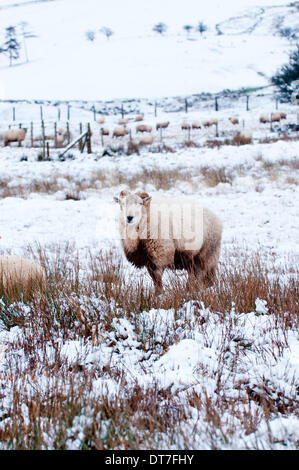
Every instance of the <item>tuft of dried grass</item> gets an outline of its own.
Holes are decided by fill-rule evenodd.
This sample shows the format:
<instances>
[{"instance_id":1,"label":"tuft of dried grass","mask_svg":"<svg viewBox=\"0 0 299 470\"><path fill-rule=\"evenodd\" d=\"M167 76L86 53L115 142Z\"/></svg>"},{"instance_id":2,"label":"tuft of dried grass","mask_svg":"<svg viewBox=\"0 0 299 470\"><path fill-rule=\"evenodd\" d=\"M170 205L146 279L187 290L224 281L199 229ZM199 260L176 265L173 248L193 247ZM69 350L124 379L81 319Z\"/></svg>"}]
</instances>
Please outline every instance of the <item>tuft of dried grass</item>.
<instances>
[{"instance_id":1,"label":"tuft of dried grass","mask_svg":"<svg viewBox=\"0 0 299 470\"><path fill-rule=\"evenodd\" d=\"M180 315L180 330L190 332L194 327L179 311L186 301L192 300L198 328L204 329L208 319L201 316L202 305L217 313L219 321L224 323L231 309L245 313L255 311L255 298L265 299L269 315L274 315L276 329L298 328L298 273L293 265L276 267L275 259L266 259L263 253L233 252L223 252L215 284L207 289L195 282L186 289L186 276L171 275L161 299L156 298L152 287L128 274L126 262L115 250L92 253L82 261L73 245L63 245L29 247L26 254L39 261L47 270L48 286L41 296L30 299L25 306L14 299L2 300L0 304L0 323L8 329L15 325L23 327L23 333L16 342L10 345L10 353L6 361L5 380L10 383L10 401L5 403L5 414L0 412L0 441L3 449L66 449L71 442L79 442L81 449L126 449L159 448L161 441L191 447L194 437L189 431L191 418L194 426L193 432L198 433L205 425L205 435L210 448L216 448L221 441L228 442L231 436L242 429L245 435L255 431L265 415L296 413L297 399L282 390L277 393L266 379L259 389L248 383L234 385L247 392L248 408L239 406L244 400L244 395L227 397L225 392L209 394L202 388L192 388L185 391L188 409L180 394L169 388L162 388L153 383L144 388L137 384L129 386L127 372L118 364L107 363L103 368L83 362L69 363L62 353L62 345L71 339L111 348L117 353L118 341L126 340L122 333L115 334L114 323L116 319L128 319L135 327L140 351L144 352L144 360L156 354L161 355L178 340L177 329L167 330L162 338L160 332L152 328L146 329L140 320L140 313L148 312L151 308L173 309L176 315ZM103 393L99 396L94 393L94 382L100 378L117 381L118 386L115 394ZM251 348L240 338L235 338L242 349ZM217 371L219 392L221 388L221 362ZM227 416L231 422L229 428L224 423ZM44 386L39 389L40 375ZM275 348L280 346L278 338ZM196 413L199 419L194 423Z\"/></svg>"},{"instance_id":2,"label":"tuft of dried grass","mask_svg":"<svg viewBox=\"0 0 299 470\"><path fill-rule=\"evenodd\" d=\"M205 166L203 166L200 170L205 182L207 186L211 187L215 187L216 186L220 183L227 183L232 184L234 177L231 170L230 174L229 172L225 167L213 168Z\"/></svg>"}]
</instances>

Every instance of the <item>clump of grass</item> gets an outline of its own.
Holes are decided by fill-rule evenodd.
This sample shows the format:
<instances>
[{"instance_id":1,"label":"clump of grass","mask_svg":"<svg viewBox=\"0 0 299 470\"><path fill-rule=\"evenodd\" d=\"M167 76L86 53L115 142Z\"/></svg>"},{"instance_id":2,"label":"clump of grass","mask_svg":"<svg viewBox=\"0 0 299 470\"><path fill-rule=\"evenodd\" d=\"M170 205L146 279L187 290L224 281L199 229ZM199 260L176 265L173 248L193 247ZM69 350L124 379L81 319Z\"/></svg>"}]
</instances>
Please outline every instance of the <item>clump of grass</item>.
<instances>
[{"instance_id":1,"label":"clump of grass","mask_svg":"<svg viewBox=\"0 0 299 470\"><path fill-rule=\"evenodd\" d=\"M266 144L271 143L275 143L279 141L284 141L288 142L297 141L299 140L299 136L298 135L290 136L286 134L281 135L276 137L270 137L270 136L259 139L259 143Z\"/></svg>"},{"instance_id":2,"label":"clump of grass","mask_svg":"<svg viewBox=\"0 0 299 470\"><path fill-rule=\"evenodd\" d=\"M107 360L105 366L98 367L97 361L89 364L79 359L71 364L62 351L62 346L71 340L96 346L102 355L110 347L115 355L127 335L122 331L116 336L115 321L128 320L136 331L137 350L144 353L142 361L149 357L162 354L179 340L178 331L185 332L186 336L193 334L195 325L182 315L182 306L192 299L197 330L203 332L210 316L202 317L201 309L203 304L209 312L217 312L219 322L224 323L231 309L245 313L255 311L255 298L265 299L269 315L274 315L276 328L285 331L289 328L298 326L298 274L293 266L282 266L278 268L260 253L223 252L215 284L207 289L195 282L186 289L186 277L175 274L168 277L164 293L160 299L156 299L152 286L128 274L126 261L115 250L92 253L82 261L72 244L63 246L29 247L26 253L41 263L47 271L48 285L46 291L25 303L7 303L2 299L0 307L0 320L8 329L16 325L23 328L17 339L9 345L10 353L6 358L5 381L10 383L10 400L5 399L5 411L0 411L0 440L2 448L15 449L67 449L74 441L80 449L127 449L158 448L166 443L191 447L195 435L204 432L211 448L224 439L227 443L239 425L246 435L255 431L264 414L295 413L296 399L282 390L275 394L271 384L265 380L264 388L258 389L251 384L237 384L247 395L248 410L241 406L244 395L228 397L221 388L221 362L216 373L219 377L217 381L221 394L210 394L202 387L188 388L185 395L187 401L183 403L180 393L153 383L143 387L130 381L127 371L120 364ZM145 328L142 323L146 312L154 308L172 309L181 322L166 330L164 335L152 328ZM99 395L94 393L94 383L101 378L118 384L116 394L103 393ZM242 338L235 338L242 349L250 348ZM191 417L194 426L194 437L189 433ZM226 416L230 416L229 432L225 422ZM4 373L1 369L0 376L4 381ZM273 340L280 347L274 333ZM194 425L195 414L199 417ZM228 353L223 345L223 354ZM254 404L261 409L258 413ZM219 432L222 437L217 442Z\"/></svg>"},{"instance_id":3,"label":"clump of grass","mask_svg":"<svg viewBox=\"0 0 299 470\"><path fill-rule=\"evenodd\" d=\"M198 148L199 146L199 144L198 144L192 140L186 140L185 142L184 140L183 146L189 148Z\"/></svg>"},{"instance_id":4,"label":"clump of grass","mask_svg":"<svg viewBox=\"0 0 299 470\"><path fill-rule=\"evenodd\" d=\"M243 145L247 145L252 143L252 137L246 136L241 133L237 133L233 138L231 142L232 145L239 145L237 146Z\"/></svg>"},{"instance_id":5,"label":"clump of grass","mask_svg":"<svg viewBox=\"0 0 299 470\"><path fill-rule=\"evenodd\" d=\"M227 183L232 184L234 177L225 167L213 168L205 166L201 167L200 171L204 178L204 180L207 186L211 187L215 187L216 186L220 183Z\"/></svg>"}]
</instances>

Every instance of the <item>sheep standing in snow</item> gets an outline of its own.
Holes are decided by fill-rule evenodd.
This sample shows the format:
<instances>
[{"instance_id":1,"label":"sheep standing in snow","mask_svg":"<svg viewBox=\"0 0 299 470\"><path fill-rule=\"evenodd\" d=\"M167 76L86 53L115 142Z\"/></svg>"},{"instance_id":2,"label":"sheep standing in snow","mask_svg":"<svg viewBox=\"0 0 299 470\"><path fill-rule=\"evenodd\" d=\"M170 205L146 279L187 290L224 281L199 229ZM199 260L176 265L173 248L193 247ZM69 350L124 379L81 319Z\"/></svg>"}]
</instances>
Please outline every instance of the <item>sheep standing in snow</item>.
<instances>
[{"instance_id":1,"label":"sheep standing in snow","mask_svg":"<svg viewBox=\"0 0 299 470\"><path fill-rule=\"evenodd\" d=\"M8 146L10 143L14 142L18 142L19 146L21 146L21 143L26 139L27 129L25 128L21 129L13 130L8 130L3 133L4 146Z\"/></svg>"},{"instance_id":2,"label":"sheep standing in snow","mask_svg":"<svg viewBox=\"0 0 299 470\"><path fill-rule=\"evenodd\" d=\"M129 121L130 120L126 118L122 118L118 120L118 125L127 125Z\"/></svg>"},{"instance_id":3,"label":"sheep standing in snow","mask_svg":"<svg viewBox=\"0 0 299 470\"><path fill-rule=\"evenodd\" d=\"M8 256L0 256L0 287L7 295L22 292L25 296L30 294L31 292L45 288L46 284L46 274L44 269L37 263L31 259Z\"/></svg>"},{"instance_id":4,"label":"sheep standing in snow","mask_svg":"<svg viewBox=\"0 0 299 470\"><path fill-rule=\"evenodd\" d=\"M281 113L279 112L274 112L276 113L271 113L271 122L280 122L281 118Z\"/></svg>"},{"instance_id":5,"label":"sheep standing in snow","mask_svg":"<svg viewBox=\"0 0 299 470\"><path fill-rule=\"evenodd\" d=\"M192 129L201 129L201 125L198 121L194 121L192 124Z\"/></svg>"},{"instance_id":6,"label":"sheep standing in snow","mask_svg":"<svg viewBox=\"0 0 299 470\"><path fill-rule=\"evenodd\" d=\"M268 115L262 114L259 119L259 122L263 124L271 122L270 121L270 119Z\"/></svg>"},{"instance_id":7,"label":"sheep standing in snow","mask_svg":"<svg viewBox=\"0 0 299 470\"><path fill-rule=\"evenodd\" d=\"M144 136L139 139L139 145L142 146L149 145L153 144L154 141L154 137L151 135L146 135L148 136Z\"/></svg>"},{"instance_id":8,"label":"sheep standing in snow","mask_svg":"<svg viewBox=\"0 0 299 470\"><path fill-rule=\"evenodd\" d=\"M214 125L218 124L218 120L216 118L212 118L214 119L207 120L203 122L203 127L212 127L210 126Z\"/></svg>"},{"instance_id":9,"label":"sheep standing in snow","mask_svg":"<svg viewBox=\"0 0 299 470\"><path fill-rule=\"evenodd\" d=\"M163 129L167 128L169 125L169 120L168 122L158 123L156 125L156 130Z\"/></svg>"},{"instance_id":10,"label":"sheep standing in snow","mask_svg":"<svg viewBox=\"0 0 299 470\"><path fill-rule=\"evenodd\" d=\"M138 268L146 267L154 283L156 294L160 294L162 290L162 279L163 271L167 268L174 270L179 269L186 269L189 275L188 285L196 279L206 284L211 283L214 279L220 251L222 231L221 221L208 209L203 207L196 203L179 200L166 199L154 200L145 192L138 192L133 194L128 191L123 191L114 199L120 204L119 225L121 241L125 256L132 264Z\"/></svg>"},{"instance_id":11,"label":"sheep standing in snow","mask_svg":"<svg viewBox=\"0 0 299 470\"><path fill-rule=\"evenodd\" d=\"M137 125L136 128L136 133L141 133L146 132L151 133L152 131L152 127L148 125L142 124L141 125Z\"/></svg>"},{"instance_id":12,"label":"sheep standing in snow","mask_svg":"<svg viewBox=\"0 0 299 470\"><path fill-rule=\"evenodd\" d=\"M115 128L113 132L113 136L111 137L115 138L124 137L130 132L124 127L117 127L119 128Z\"/></svg>"},{"instance_id":13,"label":"sheep standing in snow","mask_svg":"<svg viewBox=\"0 0 299 470\"><path fill-rule=\"evenodd\" d=\"M230 117L229 120L233 125L235 125L239 124L239 119L234 117Z\"/></svg>"}]
</instances>

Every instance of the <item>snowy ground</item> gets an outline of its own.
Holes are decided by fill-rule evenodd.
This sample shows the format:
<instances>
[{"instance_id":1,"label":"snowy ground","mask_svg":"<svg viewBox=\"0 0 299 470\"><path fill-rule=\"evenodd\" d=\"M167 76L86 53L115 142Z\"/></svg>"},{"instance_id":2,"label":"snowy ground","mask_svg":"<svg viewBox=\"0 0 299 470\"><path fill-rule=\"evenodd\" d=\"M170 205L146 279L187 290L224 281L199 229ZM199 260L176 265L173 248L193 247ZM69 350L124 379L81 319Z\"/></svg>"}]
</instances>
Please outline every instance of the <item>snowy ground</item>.
<instances>
[{"instance_id":1,"label":"snowy ground","mask_svg":"<svg viewBox=\"0 0 299 470\"><path fill-rule=\"evenodd\" d=\"M27 4L4 9L10 2L3 2L0 23L2 41L5 28L11 25L19 27L21 22L27 22L26 31L37 36L26 39L29 62L27 63L23 47L19 58L14 67L8 67L8 58L0 54L0 91L5 99L87 99L91 100L138 97L156 97L240 88L267 85L269 77L285 62L292 45L289 40L280 36L277 28L295 27L298 22L298 11L292 7L285 7L290 3L286 0L262 0L254 3L248 0L223 2L216 0L206 3L197 0L177 1L161 1L155 0L150 2L131 0L125 3L120 0L109 1L104 7L96 0L58 0L50 2L22 2ZM203 36L193 31L188 37L182 28L186 24L197 25L199 21L204 21L210 29ZM153 25L162 21L169 25L165 36L158 35L152 31ZM111 27L115 34L108 40L99 31L102 26ZM95 31L96 36L93 42L87 41L85 35L88 30ZM223 34L219 35L215 28L217 22ZM20 29L19 41L23 44L22 34Z\"/></svg>"},{"instance_id":2,"label":"snowy ground","mask_svg":"<svg viewBox=\"0 0 299 470\"><path fill-rule=\"evenodd\" d=\"M226 2L211 0L208 5L198 0L150 2L112 0L103 9L96 0L57 0L46 2L0 0L0 35L6 26L26 20L37 38L28 39L29 62L7 68L7 58L0 56L0 98L28 100L0 103L0 135L10 126L34 126L34 138L41 133L41 103L47 134L52 134L60 107L61 119L57 126L66 129L67 105L56 100L72 99L69 122L72 138L79 134L79 124L92 123L92 155L72 150L63 162L58 159L59 149L50 149L50 161L39 161L40 148L30 149L30 130L23 147L0 148L0 254L23 255L29 248L42 247L53 262L63 263L63 256L79 256L83 280L88 274L88 256L96 258L100 250L111 251L116 261L121 253L117 227L118 208L112 197L124 188L143 189L153 195L196 199L216 213L222 219L224 228L220 267L222 271L250 258L251 253L259 252L267 275L287 286L296 281L299 253L298 131L289 130L288 125L298 123L298 107L279 103L279 110L287 112L287 120L273 126L259 124L259 114L275 112L275 96L265 90L250 94L250 111L246 111L245 95L219 99L220 111L216 114L213 97L191 97L192 93L216 91L268 85L268 78L286 59L291 43L278 34L278 27L296 27L296 14L285 0ZM140 434L141 448L202 449L298 449L299 429L298 410L299 348L297 323L288 311L277 314L259 297L253 299L251 310L243 312L230 303L221 311L208 308L202 301L202 293L178 306L161 307L169 294L141 312L123 310L115 299L72 291L61 291L54 300L53 313L66 318L75 307L87 315L87 324L77 322L69 332L56 322L46 338L39 331L38 301L8 305L0 298L0 449L7 447L7 434L12 447L17 447L32 424L36 403L42 410L62 399L62 410L68 410L69 399L83 384L82 403L67 418L67 437L59 448L57 422L44 415L39 422L38 435L43 448L83 449L87 442L86 435L96 428L99 441L110 449L112 433L121 435L123 429L116 419L109 419L97 411L101 403L132 399L136 406L157 393L159 423L174 416L175 430ZM121 102L116 98L124 98L133 140L137 141L135 115L145 113L144 123L153 126L154 145L132 155L103 156L104 147L127 146L128 138L113 141L111 134L119 122ZM218 140L230 139L244 128L253 131L253 144L208 148L205 141L217 139L215 127L192 132L190 138L198 147L188 147L183 143L190 137L181 128L181 122L202 121L212 117L218 117ZM123 259L123 272L127 282L153 288L145 269L138 272ZM204 20L210 28L203 37L193 33L187 38L182 25ZM93 121L92 104L105 119L103 126L111 131L102 144L97 123ZM26 327L5 328L8 315L28 318ZM164 37L158 37L152 31L152 25L163 20L170 27ZM168 151L161 151L161 135L154 128L161 121L171 122L162 135ZM115 33L109 41L97 31L103 25L112 27ZM85 34L91 28L97 32L94 44L86 40ZM116 441L119 448L129 448L130 440ZM158 98L158 114L155 118L152 96ZM239 117L239 125L233 126L227 119L231 116ZM184 96L194 105L184 113ZM130 433L137 436L141 429L128 426ZM171 414L173 410L184 414L182 420ZM137 412L146 420L146 408ZM215 34L215 24L224 34ZM137 387L144 392L131 395ZM166 274L167 287L172 285ZM272 138L272 143L260 142Z\"/></svg>"},{"instance_id":3,"label":"snowy ground","mask_svg":"<svg viewBox=\"0 0 299 470\"><path fill-rule=\"evenodd\" d=\"M70 242L78 249L83 261L89 251L95 254L102 248L120 250L117 228L117 206L113 201L113 196L126 186L125 181L135 178L134 188L143 188L152 194L159 193L169 197L195 198L218 214L224 223L222 264L239 250L243 253L259 250L271 258L277 269L287 263L295 267L298 263L298 209L299 203L297 157L299 149L299 141L222 147L218 149L196 148L181 148L178 139L172 142L176 153L153 153L144 149L140 155L108 157L101 157L99 153L88 155L73 151L74 160L42 162L37 161L38 150L26 148L7 148L0 151L1 177L1 188L17 195L21 187L23 197L5 197L0 200L0 248L3 254L22 254L27 245L39 244L51 253L51 246ZM151 354L140 350L140 337L128 318L114 318L112 333L102 333L100 346L79 338L71 340L56 339L61 356L69 366L80 363L85 368L120 368L125 375L128 389L137 384L147 390L154 382L160 390L172 390L180 404L187 404L188 393L206 393L210 398L225 395L225 400L245 399L249 389L258 394L267 385L267 393L293 397L295 384L298 379L298 340L296 330L290 329L283 333L274 329L275 317L269 314L263 299L256 299L254 311L246 314L230 309L224 322L218 322L220 313L213 312L196 302L184 304L178 312L156 308L142 313L139 317L143 337L154 328L157 343L168 335L176 334L176 342L170 339L167 352L159 352L154 345ZM299 424L296 414L285 415L276 413L267 421L262 418L249 434L235 433L227 440L223 438L237 418L228 411L218 435L207 438L209 432L208 423L192 408L187 408L190 413L187 428L179 427L183 435L192 426L194 432L189 441L189 448L297 448ZM10 349L21 343L22 328L16 327L1 333L1 373L4 377L10 356ZM82 431L92 423L90 408L75 419L69 433L67 448L82 448ZM143 170L178 171L177 183L163 190L153 181L143 182ZM92 385L92 396L115 396L120 393L121 382L103 374ZM209 186L199 171L203 167L225 169L231 178L230 182ZM172 445L165 434L160 441L162 447L175 448L187 445L178 436ZM49 385L41 370L40 380L34 381L41 397ZM127 265L127 276L149 281L144 271L138 272ZM9 407L11 390L3 384L4 408ZM75 191L79 186L79 200L66 200L66 195ZM19 346L18 356L25 371L27 360ZM50 433L45 433L46 447L55 446ZM56 357L49 343L46 356L50 362ZM93 298L88 300L101 311L100 299ZM40 186L49 182L48 194L41 193ZM4 413L0 428L10 424ZM219 388L219 365L222 360L220 393ZM238 341L251 347L239 350ZM117 183L116 174L122 175L124 183ZM203 330L198 323L198 317L206 325ZM190 176L185 179L178 177L185 172ZM243 406L238 413L245 413L247 404ZM177 114L177 122L185 116ZM29 413L24 404L24 416ZM275 340L280 345L273 349ZM235 353L239 358L235 366ZM25 154L27 161L21 161Z\"/></svg>"}]
</instances>

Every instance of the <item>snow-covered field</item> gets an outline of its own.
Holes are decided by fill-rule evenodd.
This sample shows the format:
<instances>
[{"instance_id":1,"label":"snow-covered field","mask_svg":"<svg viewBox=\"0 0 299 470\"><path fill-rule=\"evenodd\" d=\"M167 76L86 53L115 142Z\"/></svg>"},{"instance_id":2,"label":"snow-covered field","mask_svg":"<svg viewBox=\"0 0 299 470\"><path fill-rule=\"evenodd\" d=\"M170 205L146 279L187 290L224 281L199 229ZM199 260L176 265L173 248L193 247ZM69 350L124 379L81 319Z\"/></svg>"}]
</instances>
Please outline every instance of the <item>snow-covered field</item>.
<instances>
[{"instance_id":1,"label":"snow-covered field","mask_svg":"<svg viewBox=\"0 0 299 470\"><path fill-rule=\"evenodd\" d=\"M287 113L287 119L280 123L260 125L259 115L276 111L275 97L270 89L250 93L250 111L246 110L246 95L219 96L219 112L214 109L214 96L196 96L191 94L268 85L268 78L286 58L291 43L278 34L278 27L296 26L297 11L284 0L236 1L165 1L110 0L104 7L96 0L13 1L0 0L0 35L5 27L26 20L37 37L28 39L29 62L25 64L23 55L14 67L7 67L7 58L0 55L0 90L6 99L24 100L17 102L0 101L0 133L21 124L29 129L23 146L0 147L0 254L33 256L46 266L49 286L44 296L11 303L0 297L0 448L58 449L299 449L298 383L299 375L298 306L299 214L298 131L288 125L298 125L298 109L295 105L279 103L279 110ZM195 199L215 212L223 222L223 241L216 286L192 291L186 290L184 272L165 274L165 293L155 299L152 283L145 269L136 271L123 257L118 232L118 208L112 198L124 188L142 189L153 195ZM31 148L30 124L34 125L34 138L41 133L41 104L47 135L52 134L60 108L61 114L58 127L66 128L68 99L71 103L69 124L72 137L79 135L79 124L92 124L92 154L73 149L60 161L58 149L50 148L50 159L40 161L41 148ZM120 116L123 97L132 139L137 142L135 115L144 112L144 122L153 127L154 144L128 156L125 151L130 137L115 141L111 136ZM217 116L219 126L191 131L191 135L181 129L181 122L203 121ZM237 146L224 142L246 128L253 132L252 144ZM203 20L210 27L202 37L193 31L188 38L181 26ZM169 27L164 37L153 34L152 25L163 20ZM108 41L98 30L109 25L115 33ZM100 126L93 120L92 105L106 121ZM155 124L165 121L170 123L161 136ZM86 41L86 30L96 30L95 42ZM102 125L111 132L102 143L99 130ZM237 117L240 123L233 127L228 117ZM153 98L157 98L159 115L155 116ZM187 114L184 109L186 95L191 106ZM208 141L218 145L209 149Z\"/></svg>"},{"instance_id":2,"label":"snow-covered field","mask_svg":"<svg viewBox=\"0 0 299 470\"><path fill-rule=\"evenodd\" d=\"M2 8L0 21L1 35L0 39L4 41L5 28L12 25L17 27L22 22L29 23L25 30L37 36L26 40L29 61L27 64L23 47L20 58L13 67L8 67L8 58L0 54L0 88L5 99L87 99L91 100L120 98L168 96L267 85L269 78L286 59L291 46L289 40L279 35L275 25L296 27L298 23L298 11L293 7L284 7L290 3L286 0L263 0L256 2L245 0L241 2L213 0L207 3L200 0L187 0L183 2L176 0L153 0L149 2L137 0L111 0L103 6L98 0L57 0L48 2L25 2L14 8ZM193 30L188 37L182 27L187 24L196 27L199 21L203 21L210 28L202 36ZM163 36L153 32L152 27L159 22L165 22L169 28ZM103 26L110 27L114 33L109 40L99 31ZM90 30L96 33L94 42L87 41L85 34ZM218 35L215 28L219 23L225 34ZM248 26L253 26L253 31L247 31ZM21 32L19 39L23 45ZM2 3L7 6L9 2Z\"/></svg>"},{"instance_id":3,"label":"snow-covered field","mask_svg":"<svg viewBox=\"0 0 299 470\"><path fill-rule=\"evenodd\" d=\"M0 431L14 425L10 412L14 395L12 384L6 378L8 369L29 376L32 389L24 399L20 413L27 423L32 423L28 400L36 401L36 393L46 401L56 387L68 394L68 379L54 385L42 368L55 367L58 352L60 359L67 369L77 367L95 377L88 386L90 403L105 397L109 400L126 395L137 387L151 395L154 383L158 394L170 392L178 406L183 407L188 418L177 426L177 435L170 437L167 431L141 438L140 448L186 448L193 449L298 448L299 421L295 411L268 411L247 395L267 397L283 407L292 400L298 405L295 388L298 381L298 338L295 324L286 329L278 327L275 312L270 313L263 298L255 298L255 306L251 312L237 311L231 304L225 312L212 311L202 302L200 293L195 300L183 304L179 309L156 306L142 312L133 320L111 301L115 317L112 321L110 330L101 330L101 322L105 323L107 303L92 295L88 301L98 313L96 331L90 339L75 333L66 339L59 330L41 349L36 345L37 363L44 364L31 370L30 357L25 352L30 328L15 327L0 334L2 346L1 372L2 377ZM299 141L280 141L273 143L222 147L218 149L175 147L176 153L153 153L143 149L141 155L103 157L96 153L89 155L73 151L74 160L37 162L38 150L10 148L0 150L2 191L11 191L11 196L0 199L0 245L2 253L23 254L28 245L41 247L55 260L58 246L64 247L68 242L79 256L83 273L90 253L95 258L101 249L114 251L116 258L121 252L117 229L117 207L112 197L124 187L143 188L151 194L159 193L169 197L195 198L216 212L224 222L223 245L220 266L238 263L237 251L241 259L258 250L265 259L265 269L281 272L280 281L288 283L296 273L298 262L298 159ZM93 426L95 407L82 407L69 426L65 446L70 449L82 448L87 430ZM229 405L220 417L221 423L214 432L202 409L211 406L211 402L238 400L235 409ZM202 168L218 169L225 168L229 181L211 185L201 172ZM56 448L55 426L42 418L43 448ZM151 283L145 271L137 272L124 261L126 276L151 288ZM99 415L96 421L103 444L111 431L109 422ZM33 307L16 303L10 310L31 316ZM158 170L164 177L162 190L155 179L143 173ZM257 421L245 426L242 420L247 413ZM199 409L190 398L206 396ZM166 182L172 171L177 182ZM140 337L149 342L144 350ZM76 195L76 199L67 199L67 194ZM75 374L75 381L81 380L79 372ZM160 347L166 340L167 350ZM130 444L118 444L122 449ZM45 194L42 185L48 185ZM289 272L282 270L287 264ZM28 161L21 161L25 154Z\"/></svg>"}]
</instances>

